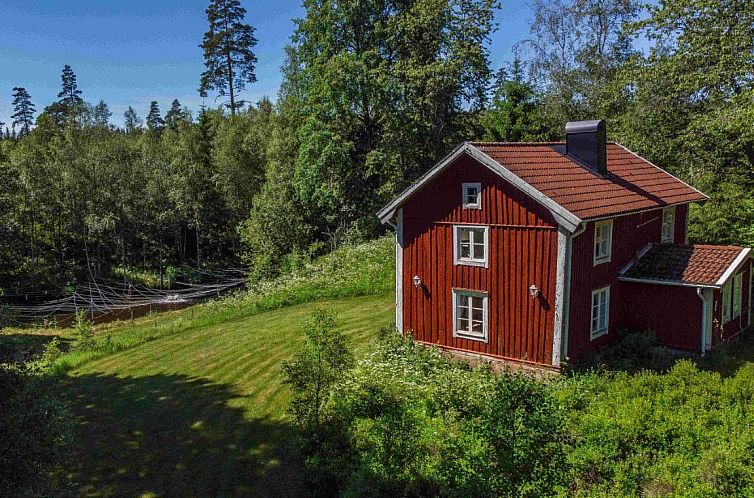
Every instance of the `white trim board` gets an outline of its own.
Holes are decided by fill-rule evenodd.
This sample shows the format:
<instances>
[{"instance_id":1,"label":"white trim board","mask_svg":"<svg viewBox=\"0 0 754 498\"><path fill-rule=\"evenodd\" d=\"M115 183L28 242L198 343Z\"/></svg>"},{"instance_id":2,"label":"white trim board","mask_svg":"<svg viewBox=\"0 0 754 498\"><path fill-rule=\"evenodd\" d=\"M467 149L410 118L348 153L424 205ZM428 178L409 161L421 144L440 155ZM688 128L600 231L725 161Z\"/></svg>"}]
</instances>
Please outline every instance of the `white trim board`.
<instances>
[{"instance_id":1,"label":"white trim board","mask_svg":"<svg viewBox=\"0 0 754 498\"><path fill-rule=\"evenodd\" d=\"M396 216L395 244L396 270L396 315L395 319L396 327L399 333L403 334L403 209L398 209Z\"/></svg>"},{"instance_id":2,"label":"white trim board","mask_svg":"<svg viewBox=\"0 0 754 498\"><path fill-rule=\"evenodd\" d=\"M660 280L655 279L635 278L620 276L618 276L618 280L624 282L641 283L661 285L684 287L703 288L710 288L714 289L721 288L717 285L704 284L694 283L690 283L678 281Z\"/></svg>"},{"instance_id":3,"label":"white trim board","mask_svg":"<svg viewBox=\"0 0 754 498\"><path fill-rule=\"evenodd\" d=\"M736 272L748 256L751 251L751 248L743 248L742 250L736 258L716 283L716 285L721 286Z\"/></svg>"},{"instance_id":4,"label":"white trim board","mask_svg":"<svg viewBox=\"0 0 754 498\"><path fill-rule=\"evenodd\" d=\"M562 345L564 333L565 314L566 310L565 303L566 290L567 254L568 244L570 243L569 234L562 227L558 231L558 235L556 267L556 286L554 308L554 324L552 350L552 359L551 364L559 368L561 361L562 349Z\"/></svg>"}]
</instances>

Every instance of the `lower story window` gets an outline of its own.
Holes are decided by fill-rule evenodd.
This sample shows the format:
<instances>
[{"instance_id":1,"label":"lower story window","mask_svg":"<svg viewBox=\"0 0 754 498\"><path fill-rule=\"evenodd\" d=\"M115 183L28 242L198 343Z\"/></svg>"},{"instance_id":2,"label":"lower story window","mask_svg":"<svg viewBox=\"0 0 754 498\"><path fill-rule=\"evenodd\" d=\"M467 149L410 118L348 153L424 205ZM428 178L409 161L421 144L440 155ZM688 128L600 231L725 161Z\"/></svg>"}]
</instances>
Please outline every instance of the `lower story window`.
<instances>
[{"instance_id":1,"label":"lower story window","mask_svg":"<svg viewBox=\"0 0 754 498\"><path fill-rule=\"evenodd\" d=\"M610 287L608 286L592 291L591 324L591 331L590 338L593 340L608 333L609 319Z\"/></svg>"},{"instance_id":2,"label":"lower story window","mask_svg":"<svg viewBox=\"0 0 754 498\"><path fill-rule=\"evenodd\" d=\"M453 289L453 333L454 337L458 337L479 340L487 343L488 337L488 297L486 293L482 292Z\"/></svg>"}]
</instances>

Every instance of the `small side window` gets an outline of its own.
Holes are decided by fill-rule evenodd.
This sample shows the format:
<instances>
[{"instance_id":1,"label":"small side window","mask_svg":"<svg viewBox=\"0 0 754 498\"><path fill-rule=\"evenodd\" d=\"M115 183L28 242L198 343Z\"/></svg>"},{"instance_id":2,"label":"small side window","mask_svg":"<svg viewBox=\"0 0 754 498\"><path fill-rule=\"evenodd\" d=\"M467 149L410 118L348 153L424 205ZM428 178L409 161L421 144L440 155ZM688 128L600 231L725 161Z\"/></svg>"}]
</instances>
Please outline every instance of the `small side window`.
<instances>
[{"instance_id":1,"label":"small side window","mask_svg":"<svg viewBox=\"0 0 754 498\"><path fill-rule=\"evenodd\" d=\"M735 275L733 282L732 310L732 314L733 318L737 318L741 315L742 307L742 292L743 274L739 273Z\"/></svg>"},{"instance_id":2,"label":"small side window","mask_svg":"<svg viewBox=\"0 0 754 498\"><path fill-rule=\"evenodd\" d=\"M611 258L612 230L613 224L612 220L604 220L595 223L594 236L594 265L609 262Z\"/></svg>"},{"instance_id":3,"label":"small side window","mask_svg":"<svg viewBox=\"0 0 754 498\"><path fill-rule=\"evenodd\" d=\"M591 326L590 340L593 340L608 333L609 323L610 287L608 286L592 291Z\"/></svg>"},{"instance_id":4,"label":"small side window","mask_svg":"<svg viewBox=\"0 0 754 498\"><path fill-rule=\"evenodd\" d=\"M481 209L481 183L462 183L462 203L464 208L469 209Z\"/></svg>"},{"instance_id":5,"label":"small side window","mask_svg":"<svg viewBox=\"0 0 754 498\"><path fill-rule=\"evenodd\" d=\"M675 221L675 217L676 211L675 206L664 208L662 216L661 243L674 243Z\"/></svg>"},{"instance_id":6,"label":"small side window","mask_svg":"<svg viewBox=\"0 0 754 498\"><path fill-rule=\"evenodd\" d=\"M727 323L731 318L731 285L730 281L723 286L722 293L722 320L723 324Z\"/></svg>"}]
</instances>

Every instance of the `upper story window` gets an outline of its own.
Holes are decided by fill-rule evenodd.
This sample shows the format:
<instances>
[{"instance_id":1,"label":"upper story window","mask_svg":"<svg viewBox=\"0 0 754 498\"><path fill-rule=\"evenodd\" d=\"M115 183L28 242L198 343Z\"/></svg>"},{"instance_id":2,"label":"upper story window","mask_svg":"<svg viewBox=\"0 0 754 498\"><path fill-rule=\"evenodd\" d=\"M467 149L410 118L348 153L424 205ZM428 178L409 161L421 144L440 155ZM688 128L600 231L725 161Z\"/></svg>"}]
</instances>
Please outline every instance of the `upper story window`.
<instances>
[{"instance_id":1,"label":"upper story window","mask_svg":"<svg viewBox=\"0 0 754 498\"><path fill-rule=\"evenodd\" d=\"M463 207L469 209L481 209L481 183L462 183L462 199Z\"/></svg>"},{"instance_id":2,"label":"upper story window","mask_svg":"<svg viewBox=\"0 0 754 498\"><path fill-rule=\"evenodd\" d=\"M724 285L722 291L722 320L723 324L727 323L731 318L731 285L730 281Z\"/></svg>"},{"instance_id":3,"label":"upper story window","mask_svg":"<svg viewBox=\"0 0 754 498\"><path fill-rule=\"evenodd\" d=\"M670 243L674 242L675 222L675 217L676 209L674 205L663 210L662 219L661 239L661 243Z\"/></svg>"},{"instance_id":4,"label":"upper story window","mask_svg":"<svg viewBox=\"0 0 754 498\"><path fill-rule=\"evenodd\" d=\"M468 226L456 225L453 227L454 235L454 264L460 264L478 266L487 266L488 244L488 227L484 226Z\"/></svg>"},{"instance_id":5,"label":"upper story window","mask_svg":"<svg viewBox=\"0 0 754 498\"><path fill-rule=\"evenodd\" d=\"M592 291L591 326L590 339L593 340L608 333L609 323L610 286L608 286Z\"/></svg>"},{"instance_id":6,"label":"upper story window","mask_svg":"<svg viewBox=\"0 0 754 498\"><path fill-rule=\"evenodd\" d=\"M594 264L596 265L602 263L609 262L611 258L612 232L613 222L611 219L596 222L594 232Z\"/></svg>"},{"instance_id":7,"label":"upper story window","mask_svg":"<svg viewBox=\"0 0 754 498\"><path fill-rule=\"evenodd\" d=\"M739 317L741 315L742 305L742 290L743 274L739 273L735 275L733 282L732 311L732 317L735 318Z\"/></svg>"},{"instance_id":8,"label":"upper story window","mask_svg":"<svg viewBox=\"0 0 754 498\"><path fill-rule=\"evenodd\" d=\"M487 343L488 337L488 297L486 293L473 291L453 289L453 333L454 337L458 337L479 340Z\"/></svg>"}]
</instances>

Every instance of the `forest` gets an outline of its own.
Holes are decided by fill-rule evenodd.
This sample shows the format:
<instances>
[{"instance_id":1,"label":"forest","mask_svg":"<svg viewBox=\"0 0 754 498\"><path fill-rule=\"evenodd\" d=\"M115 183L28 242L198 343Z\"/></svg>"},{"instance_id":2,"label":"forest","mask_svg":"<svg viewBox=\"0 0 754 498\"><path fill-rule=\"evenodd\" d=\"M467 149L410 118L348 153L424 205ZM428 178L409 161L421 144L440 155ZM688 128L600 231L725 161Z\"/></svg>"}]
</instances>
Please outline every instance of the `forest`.
<instances>
[{"instance_id":1,"label":"forest","mask_svg":"<svg viewBox=\"0 0 754 498\"><path fill-rule=\"evenodd\" d=\"M162 273L167 268L219 268L243 263L254 280L268 278L347 243L369 240L385 233L373 213L463 140L530 141L561 140L566 120L606 118L609 136L708 194L711 200L691 212L690 235L692 242L754 244L754 14L751 0L669 0L649 6L635 0L535 0L529 36L515 45L516 60L503 64L489 49L490 33L507 28L495 20L496 0L439 0L335 2L304 0L305 15L297 20L288 44L279 95L250 104L237 94L255 81L254 28L244 22L247 14L237 1L213 2L207 12L210 28L202 42L207 70L199 79L201 95L214 90L229 101L193 114L176 99L164 115L154 101L144 121L129 107L121 127L113 126L107 102L90 103L71 66L64 66L58 102L34 104L34 88L13 88L13 121L0 126L0 297L45 291L61 293L79 281L131 271ZM218 32L222 15L232 22L226 32ZM234 61L235 72L223 73L225 59ZM233 7L212 13L212 4Z\"/></svg>"}]
</instances>

